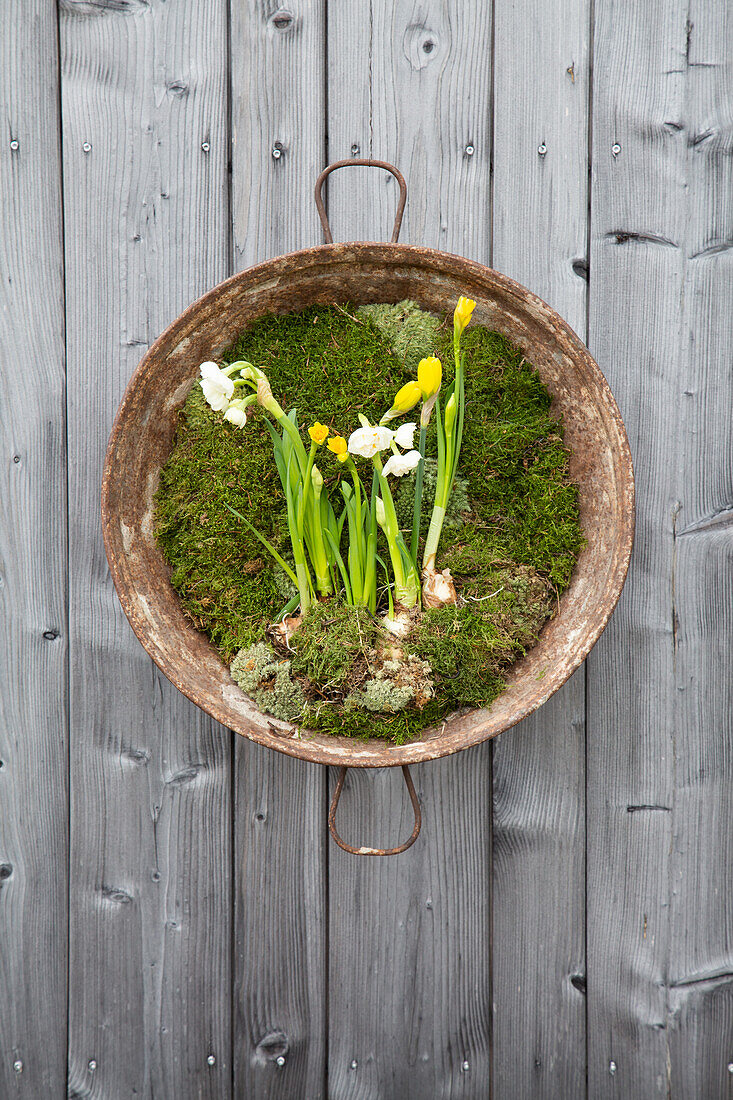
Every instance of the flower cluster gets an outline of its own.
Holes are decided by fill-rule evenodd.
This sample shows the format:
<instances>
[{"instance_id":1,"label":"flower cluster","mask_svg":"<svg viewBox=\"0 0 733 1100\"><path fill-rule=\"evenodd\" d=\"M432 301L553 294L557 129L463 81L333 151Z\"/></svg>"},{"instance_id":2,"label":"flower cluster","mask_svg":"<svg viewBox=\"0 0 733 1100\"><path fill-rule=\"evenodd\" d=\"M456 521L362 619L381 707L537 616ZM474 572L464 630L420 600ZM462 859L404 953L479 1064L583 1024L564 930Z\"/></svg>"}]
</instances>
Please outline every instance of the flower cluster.
<instances>
[{"instance_id":1,"label":"flower cluster","mask_svg":"<svg viewBox=\"0 0 733 1100\"><path fill-rule=\"evenodd\" d=\"M435 558L446 509L457 468L464 420L464 378L459 339L471 318L475 302L461 296L454 311L455 376L447 392L444 414L439 407L443 365L434 355L419 361L417 379L403 384L378 424L360 415L360 425L346 438L317 421L308 428L310 447L307 451L297 424L297 412L287 415L274 397L265 372L243 360L221 368L211 361L200 364L201 387L209 406L238 428L245 428L249 407L256 403L279 424L280 432L270 425L275 460L287 505L288 528L294 569L244 515L234 513L250 529L292 579L299 592L283 611L283 615L299 606L304 612L314 597L330 594L340 587L347 602L376 611L378 565L388 571L377 551L377 528L383 531L389 554L392 576L386 575L391 618L396 603L409 610L420 598L420 572L417 559L423 488L423 471L427 430L435 408L439 474L422 564L426 585L435 577ZM409 547L400 529L388 477L404 477L416 470L413 520ZM315 459L323 443L350 477L338 482L344 506L337 518ZM366 494L353 458L369 460L373 468L371 494ZM417 422L405 422L393 431L387 424L415 409L421 403L419 443L414 447ZM390 452L384 464L381 455Z\"/></svg>"}]
</instances>

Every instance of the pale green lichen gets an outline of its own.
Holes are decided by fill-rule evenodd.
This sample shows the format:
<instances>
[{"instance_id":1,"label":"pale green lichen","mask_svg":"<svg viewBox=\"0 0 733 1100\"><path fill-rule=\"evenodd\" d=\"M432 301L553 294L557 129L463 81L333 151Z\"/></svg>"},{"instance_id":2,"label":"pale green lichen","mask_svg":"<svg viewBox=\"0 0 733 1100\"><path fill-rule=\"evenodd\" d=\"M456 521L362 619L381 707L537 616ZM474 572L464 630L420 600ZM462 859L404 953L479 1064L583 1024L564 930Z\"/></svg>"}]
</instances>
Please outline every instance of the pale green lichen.
<instances>
[{"instance_id":1,"label":"pale green lichen","mask_svg":"<svg viewBox=\"0 0 733 1100\"><path fill-rule=\"evenodd\" d=\"M372 712L395 713L405 708L414 699L414 690L407 685L399 686L389 679L370 679L365 681L362 689L351 693L344 699L344 709L348 711L354 709L362 708Z\"/></svg>"},{"instance_id":2,"label":"pale green lichen","mask_svg":"<svg viewBox=\"0 0 733 1100\"><path fill-rule=\"evenodd\" d=\"M395 305L387 304L373 304L360 307L357 313L359 317L368 318L377 329L389 342L396 355L411 369L415 369L420 359L435 354L441 325L440 318L422 310L414 301L404 300Z\"/></svg>"},{"instance_id":3,"label":"pale green lichen","mask_svg":"<svg viewBox=\"0 0 733 1100\"><path fill-rule=\"evenodd\" d=\"M259 642L238 652L230 668L232 679L250 696L260 709L284 721L292 721L303 712L306 705L306 698L300 685L290 677L290 660L278 658L273 649L264 642Z\"/></svg>"},{"instance_id":4,"label":"pale green lichen","mask_svg":"<svg viewBox=\"0 0 733 1100\"><path fill-rule=\"evenodd\" d=\"M405 654L400 648L374 653L374 666L381 660L381 666L372 677L367 678L360 688L349 693L344 700L344 708L348 711L361 708L372 712L392 714L404 709L413 702L420 709L435 696L430 664L411 653Z\"/></svg>"}]
</instances>

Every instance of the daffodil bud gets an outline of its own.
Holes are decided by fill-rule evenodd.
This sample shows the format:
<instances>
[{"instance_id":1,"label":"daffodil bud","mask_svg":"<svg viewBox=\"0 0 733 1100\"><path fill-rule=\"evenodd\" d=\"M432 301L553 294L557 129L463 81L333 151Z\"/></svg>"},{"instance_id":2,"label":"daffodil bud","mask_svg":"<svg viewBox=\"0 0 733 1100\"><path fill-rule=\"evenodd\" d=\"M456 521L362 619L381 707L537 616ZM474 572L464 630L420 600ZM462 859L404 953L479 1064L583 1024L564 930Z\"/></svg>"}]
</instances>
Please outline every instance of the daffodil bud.
<instances>
[{"instance_id":1,"label":"daffodil bud","mask_svg":"<svg viewBox=\"0 0 733 1100\"><path fill-rule=\"evenodd\" d=\"M399 415L409 412L421 400L422 392L417 382L413 381L409 381L400 389L394 399L390 415Z\"/></svg>"},{"instance_id":2,"label":"daffodil bud","mask_svg":"<svg viewBox=\"0 0 733 1100\"><path fill-rule=\"evenodd\" d=\"M380 527L384 527L386 520L385 507L381 497L377 496L376 501L376 518Z\"/></svg>"},{"instance_id":3,"label":"daffodil bud","mask_svg":"<svg viewBox=\"0 0 733 1100\"><path fill-rule=\"evenodd\" d=\"M308 428L308 432L311 439L316 445L322 445L329 433L329 428L326 426L316 421L312 426Z\"/></svg>"},{"instance_id":4,"label":"daffodil bud","mask_svg":"<svg viewBox=\"0 0 733 1100\"><path fill-rule=\"evenodd\" d=\"M451 395L451 396L446 406L445 413L445 428L446 436L450 436L452 434L457 412L457 403L455 393Z\"/></svg>"},{"instance_id":5,"label":"daffodil bud","mask_svg":"<svg viewBox=\"0 0 733 1100\"><path fill-rule=\"evenodd\" d=\"M433 356L429 356L421 360L418 365L418 382L424 402L439 391L442 380L442 368L440 359Z\"/></svg>"},{"instance_id":6,"label":"daffodil bud","mask_svg":"<svg viewBox=\"0 0 733 1100\"><path fill-rule=\"evenodd\" d=\"M320 496L324 483L323 478L317 466L313 465L311 472L311 479L314 491L317 497Z\"/></svg>"},{"instance_id":7,"label":"daffodil bud","mask_svg":"<svg viewBox=\"0 0 733 1100\"><path fill-rule=\"evenodd\" d=\"M473 300L460 295L454 313L454 330L459 336L470 322L472 313L476 304Z\"/></svg>"}]
</instances>

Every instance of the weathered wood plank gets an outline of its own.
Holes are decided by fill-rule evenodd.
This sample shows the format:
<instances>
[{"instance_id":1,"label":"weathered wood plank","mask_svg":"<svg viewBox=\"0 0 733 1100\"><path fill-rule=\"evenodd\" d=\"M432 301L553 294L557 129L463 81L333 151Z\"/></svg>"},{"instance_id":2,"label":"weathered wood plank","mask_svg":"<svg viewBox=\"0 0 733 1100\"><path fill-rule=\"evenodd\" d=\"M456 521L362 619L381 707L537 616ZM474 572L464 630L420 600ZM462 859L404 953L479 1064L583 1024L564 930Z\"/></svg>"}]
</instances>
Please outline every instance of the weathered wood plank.
<instances>
[{"instance_id":1,"label":"weathered wood plank","mask_svg":"<svg viewBox=\"0 0 733 1100\"><path fill-rule=\"evenodd\" d=\"M491 1020L490 929L491 816L484 804L490 784L490 761L483 745L454 757L411 768L423 811L422 833L413 847L398 857L354 857L331 845L329 871L329 1095L335 1097L404 1098L488 1096ZM414 821L399 768L372 773L349 771L336 822L343 838L353 844L388 846L408 838Z\"/></svg>"},{"instance_id":2,"label":"weathered wood plank","mask_svg":"<svg viewBox=\"0 0 733 1100\"><path fill-rule=\"evenodd\" d=\"M585 712L584 673L582 669L541 711L497 740L494 749L493 971L495 1008L493 1070L494 1098L537 1097L583 1097L586 1091L585 978ZM540 2L521 5L521 14L511 0L497 0L495 7L494 110L493 265L544 297L585 339L588 235L588 135L590 0L565 0L550 7Z\"/></svg>"},{"instance_id":3,"label":"weathered wood plank","mask_svg":"<svg viewBox=\"0 0 733 1100\"><path fill-rule=\"evenodd\" d=\"M436 1097L485 1096L489 1090L491 806L490 746L483 746L452 758L413 769L424 813L423 834L405 855L380 859L352 857L330 846L329 1091L334 1097ZM395 163L407 177L409 198L402 240L436 246L486 261L489 255L491 8L481 3L429 3L418 10L405 0L364 0L329 8L329 160L351 155L352 148ZM350 773L337 820L341 834L352 842L390 846L410 834L412 819L400 772ZM396 204L395 181L373 170L351 168L332 176L328 204L335 239L389 238Z\"/></svg>"},{"instance_id":4,"label":"weathered wood plank","mask_svg":"<svg viewBox=\"0 0 733 1100\"><path fill-rule=\"evenodd\" d=\"M0 100L4 122L0 158L0 501L0 634L0 909L0 1094L4 1097L60 1097L65 1095L66 1041L66 998L68 778L66 470L63 275L56 12L52 0L11 1L0 20Z\"/></svg>"},{"instance_id":5,"label":"weathered wood plank","mask_svg":"<svg viewBox=\"0 0 733 1100\"><path fill-rule=\"evenodd\" d=\"M728 524L733 494L730 457L731 355L733 340L728 308L732 282L729 247L733 236L731 190L731 17L725 5L596 3L590 342L618 394L634 447L638 494L637 540L632 572L619 613L589 666L589 808L588 900L589 1082L593 1096L721 1096L728 1093L733 996L726 978L733 970L730 906L731 758L726 748L731 728L730 657L733 601Z\"/></svg>"},{"instance_id":6,"label":"weathered wood plank","mask_svg":"<svg viewBox=\"0 0 733 1100\"><path fill-rule=\"evenodd\" d=\"M230 736L192 706L163 679L134 639L113 594L100 535L98 488L107 436L121 393L144 349L192 298L223 277L227 270L226 3L89 4L68 0L61 4L61 32L68 355L71 537L70 550L72 783L69 1091L72 1096L227 1097L230 1091L231 863Z\"/></svg>"},{"instance_id":7,"label":"weathered wood plank","mask_svg":"<svg viewBox=\"0 0 733 1100\"><path fill-rule=\"evenodd\" d=\"M326 1024L326 770L235 739L235 920L234 1093L246 1097L319 1097L324 1093ZM320 243L321 232L312 196L314 182L325 163L325 0L299 0L282 8L273 1L237 0L232 4L231 53L232 60L233 210L234 262L237 269L287 251Z\"/></svg>"}]
</instances>

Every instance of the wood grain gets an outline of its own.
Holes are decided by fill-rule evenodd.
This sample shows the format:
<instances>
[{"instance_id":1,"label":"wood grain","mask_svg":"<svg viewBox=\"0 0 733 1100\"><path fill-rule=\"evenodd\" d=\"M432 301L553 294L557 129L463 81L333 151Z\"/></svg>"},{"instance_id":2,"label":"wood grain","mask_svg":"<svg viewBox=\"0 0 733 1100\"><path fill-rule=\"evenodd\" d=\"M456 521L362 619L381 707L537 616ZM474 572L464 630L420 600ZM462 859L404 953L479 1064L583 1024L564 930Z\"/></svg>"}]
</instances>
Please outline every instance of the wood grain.
<instances>
[{"instance_id":1,"label":"wood grain","mask_svg":"<svg viewBox=\"0 0 733 1100\"><path fill-rule=\"evenodd\" d=\"M494 747L493 971L495 1004L493 1078L495 1099L586 1096L585 970L585 672L581 669L547 705L525 722L498 738ZM565 0L550 7L541 3L523 5L521 17L511 0L497 0L495 6L493 228L493 266L518 280L547 301L586 339L588 220L588 147L590 0Z\"/></svg>"},{"instance_id":2,"label":"wood grain","mask_svg":"<svg viewBox=\"0 0 733 1100\"><path fill-rule=\"evenodd\" d=\"M56 13L50 0L14 1L4 8L0 26L0 100L4 122L0 144L0 594L0 920L0 1096L54 1099L65 1095L66 1043L66 950L68 902L68 777L66 452L62 232Z\"/></svg>"},{"instance_id":3,"label":"wood grain","mask_svg":"<svg viewBox=\"0 0 733 1100\"><path fill-rule=\"evenodd\" d=\"M596 8L590 344L617 391L634 446L639 508L634 567L619 612L593 658L589 674L589 807L588 894L589 1085L594 1096L727 1096L733 1018L730 831L732 817L730 740L731 716L730 661L733 601L728 531L733 497L730 423L731 295L731 17L725 5L601 3Z\"/></svg>"},{"instance_id":4,"label":"wood grain","mask_svg":"<svg viewBox=\"0 0 733 1100\"><path fill-rule=\"evenodd\" d=\"M320 1097L325 1090L326 996L326 769L269 751L238 737L235 741L235 834L234 1095L252 1098ZM233 0L231 30L232 144L232 224L236 270L293 249L321 243L321 230L312 196L314 183L325 162L325 0L300 0L282 7L272 0Z\"/></svg>"},{"instance_id":5,"label":"wood grain","mask_svg":"<svg viewBox=\"0 0 733 1100\"><path fill-rule=\"evenodd\" d=\"M488 1093L491 1004L490 957L491 794L490 746L484 745L441 761L412 769L423 807L423 832L413 848L399 857L375 858L352 857L329 846L329 1094L338 1097L480 1097ZM428 3L417 10L411 2L362 1L329 8L328 115L329 161L352 155L352 146L398 165L408 181L408 207L401 240L435 246L487 262L490 242L489 174L490 154L491 9L479 3ZM336 824L349 843L390 846L408 837L412 827L411 811L399 771L349 773ZM329 182L328 207L335 240L390 237L397 192L392 177L373 169L350 168L334 174Z\"/></svg>"},{"instance_id":6,"label":"wood grain","mask_svg":"<svg viewBox=\"0 0 733 1100\"><path fill-rule=\"evenodd\" d=\"M230 737L164 681L133 637L112 592L100 535L98 487L106 440L120 396L143 350L191 299L226 275L229 238L227 213L226 4L91 4L65 0L61 12L61 33L69 407L71 674L71 883L69 1095L73 1096L228 1097L231 1071L231 838Z\"/></svg>"}]
</instances>

